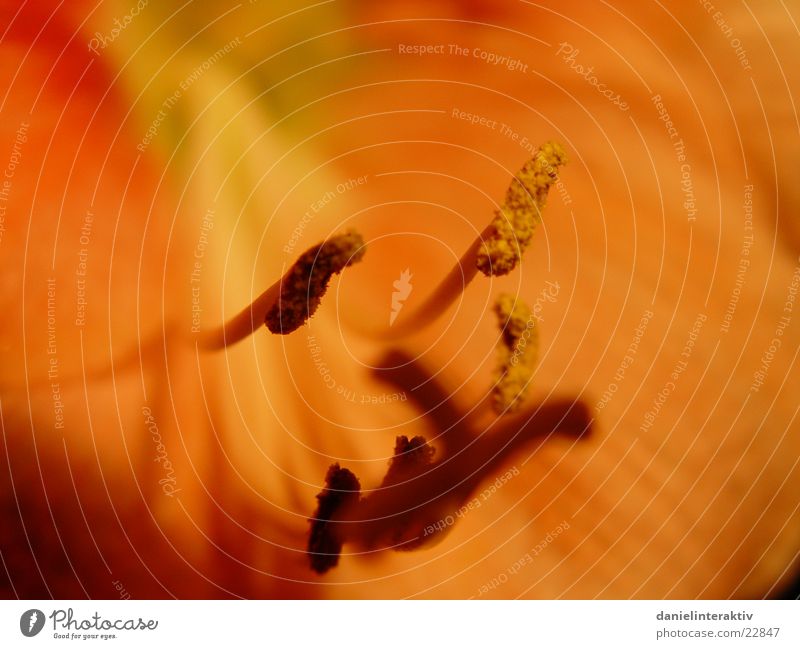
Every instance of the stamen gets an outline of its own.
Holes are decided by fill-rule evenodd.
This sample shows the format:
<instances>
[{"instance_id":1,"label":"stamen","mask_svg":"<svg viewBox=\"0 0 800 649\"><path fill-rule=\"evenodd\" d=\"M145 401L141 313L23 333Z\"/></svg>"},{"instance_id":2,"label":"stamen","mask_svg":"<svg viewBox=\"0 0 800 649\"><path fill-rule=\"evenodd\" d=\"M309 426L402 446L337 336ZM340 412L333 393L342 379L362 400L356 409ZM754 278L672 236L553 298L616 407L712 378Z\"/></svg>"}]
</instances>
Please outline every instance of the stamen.
<instances>
[{"instance_id":1,"label":"stamen","mask_svg":"<svg viewBox=\"0 0 800 649\"><path fill-rule=\"evenodd\" d=\"M228 322L215 329L201 333L198 342L201 347L207 349L220 349L233 344L252 334L264 322L271 333L288 334L296 330L315 313L333 275L339 273L346 267L360 261L365 254L366 246L360 234L354 230L349 230L309 249L303 253L284 276L260 295L253 303Z\"/></svg>"},{"instance_id":2,"label":"stamen","mask_svg":"<svg viewBox=\"0 0 800 649\"><path fill-rule=\"evenodd\" d=\"M416 332L433 322L458 299L479 269L485 276L501 276L509 273L517 266L523 253L529 245L545 204L550 187L558 181L558 169L568 161L563 145L553 142L548 142L541 146L532 159L528 161L516 175L507 189L503 204L487 227L468 249L434 291L417 310L405 317L401 314L397 324L390 330L380 332L379 337L386 339L397 339Z\"/></svg>"},{"instance_id":3,"label":"stamen","mask_svg":"<svg viewBox=\"0 0 800 649\"><path fill-rule=\"evenodd\" d=\"M499 351L499 357L492 397L493 410L498 414L506 414L516 411L523 402L529 387L538 356L538 331L534 323L530 308L522 301L509 294L501 294L496 301L494 308L498 321L498 325L503 330Z\"/></svg>"},{"instance_id":4,"label":"stamen","mask_svg":"<svg viewBox=\"0 0 800 649\"><path fill-rule=\"evenodd\" d=\"M394 454L390 462L389 468L381 484L382 488L405 481L425 468L431 465L435 451L433 447L429 445L423 436L415 436L410 440L405 436L398 436L396 440Z\"/></svg>"},{"instance_id":5,"label":"stamen","mask_svg":"<svg viewBox=\"0 0 800 649\"><path fill-rule=\"evenodd\" d=\"M444 539L457 521L469 508L468 504L483 481L489 479L515 455L522 453L524 448L559 431L579 437L590 433L592 422L585 404L569 399L555 399L509 418L497 419L486 429L465 430L457 436L461 444L432 462L433 450L421 436L409 440L405 437L396 438L395 454L381 486L361 499L352 484L346 485L352 492L346 500L331 502L334 497L325 490L318 497L320 502L312 527L312 537L309 542L309 553L314 561L312 551L322 555L318 572L323 572L335 566L343 543L353 545L358 552L371 553L380 550L411 551L430 546ZM347 471L334 465L329 472Z\"/></svg>"},{"instance_id":6,"label":"stamen","mask_svg":"<svg viewBox=\"0 0 800 649\"><path fill-rule=\"evenodd\" d=\"M336 529L336 524L333 519L337 512L346 506L358 503L360 496L360 482L352 472L336 463L329 467L325 480L325 487L317 496L318 506L311 519L311 527L307 549L311 567L316 573L323 574L338 564L342 546L342 539Z\"/></svg>"},{"instance_id":7,"label":"stamen","mask_svg":"<svg viewBox=\"0 0 800 649\"><path fill-rule=\"evenodd\" d=\"M360 234L352 229L310 248L302 254L285 275L266 290L252 303L227 322L215 328L203 330L195 337L189 337L176 321L166 322L162 331L158 331L141 342L137 348L118 358L112 365L86 370L69 379L108 377L112 371L120 372L136 366L144 357L163 352L167 341L174 338L182 343L195 344L202 350L213 351L228 347L252 334L264 323L272 333L289 334L298 328L315 313L327 288L331 277L364 257L366 246Z\"/></svg>"},{"instance_id":8,"label":"stamen","mask_svg":"<svg viewBox=\"0 0 800 649\"><path fill-rule=\"evenodd\" d=\"M333 274L338 274L346 267L361 260L365 253L365 245L361 236L354 230L350 230L345 233L324 242L303 253L282 281L281 293L277 301L267 313L265 319L266 326L273 333L287 334L297 329L316 311Z\"/></svg>"},{"instance_id":9,"label":"stamen","mask_svg":"<svg viewBox=\"0 0 800 649\"><path fill-rule=\"evenodd\" d=\"M545 205L549 189L558 179L558 168L567 162L567 157L562 145L554 142L548 142L541 147L532 159L525 164L512 181L506 193L505 201L500 210L496 211L485 239L478 254L477 263L478 268L485 276L501 276L509 273L517 266L523 253L529 245L536 226L541 219L541 212Z\"/></svg>"}]
</instances>

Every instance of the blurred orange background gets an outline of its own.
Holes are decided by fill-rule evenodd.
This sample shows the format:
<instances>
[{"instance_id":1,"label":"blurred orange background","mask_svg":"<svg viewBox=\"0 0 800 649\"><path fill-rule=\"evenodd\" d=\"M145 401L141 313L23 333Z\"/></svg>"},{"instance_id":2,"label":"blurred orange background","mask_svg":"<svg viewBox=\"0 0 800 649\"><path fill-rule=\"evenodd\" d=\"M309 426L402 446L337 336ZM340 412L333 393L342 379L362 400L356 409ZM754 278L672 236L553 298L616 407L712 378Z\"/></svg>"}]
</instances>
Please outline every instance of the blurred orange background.
<instances>
[{"instance_id":1,"label":"blurred orange background","mask_svg":"<svg viewBox=\"0 0 800 649\"><path fill-rule=\"evenodd\" d=\"M509 598L709 598L777 596L793 577L800 549L798 404L800 332L794 294L800 276L798 70L798 2L711 3L462 1L167 3L5 2L1 8L2 57L0 243L2 465L0 469L0 592L4 597ZM531 390L531 405L567 396L587 404L595 423L588 439L551 435L537 444L518 444L496 472L485 474L476 496L508 471L514 477L459 520L441 543L412 552L360 553L346 545L338 567L321 577L310 570L305 552L309 523L328 466L335 462L354 470L366 492L381 482L397 435L437 437L440 423L413 398L381 403L381 395L397 392L380 368L390 351L412 357L460 413L469 413L476 436L494 417L486 407L498 334L490 303L503 290L532 303L554 283L558 294L543 303L540 359ZM504 278L477 278L434 325L398 341L363 333L388 324L393 283L406 267L414 274L408 310L428 296L490 219L512 176L542 142L562 141L570 157L521 268ZM196 321L211 327L243 309L308 247L350 226L367 240L367 257L336 280L311 323L288 337L257 334L219 353L200 352L184 341ZM597 87L625 100L624 110Z\"/></svg>"}]
</instances>

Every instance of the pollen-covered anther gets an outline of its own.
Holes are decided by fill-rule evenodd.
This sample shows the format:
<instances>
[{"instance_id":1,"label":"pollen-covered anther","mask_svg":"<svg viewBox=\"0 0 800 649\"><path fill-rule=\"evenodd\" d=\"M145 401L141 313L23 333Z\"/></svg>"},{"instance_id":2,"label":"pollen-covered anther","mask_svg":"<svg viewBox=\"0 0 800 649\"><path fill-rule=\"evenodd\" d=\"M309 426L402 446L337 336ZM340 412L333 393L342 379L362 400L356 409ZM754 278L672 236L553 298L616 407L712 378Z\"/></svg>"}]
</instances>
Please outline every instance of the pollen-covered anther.
<instances>
[{"instance_id":1,"label":"pollen-covered anther","mask_svg":"<svg viewBox=\"0 0 800 649\"><path fill-rule=\"evenodd\" d=\"M419 473L431 465L435 451L433 447L429 445L424 437L416 436L410 439L404 435L396 438L394 454L390 462L388 471L383 480L381 487L399 483Z\"/></svg>"},{"instance_id":2,"label":"pollen-covered anther","mask_svg":"<svg viewBox=\"0 0 800 649\"><path fill-rule=\"evenodd\" d=\"M271 333L287 334L293 332L303 324L315 313L326 290L332 275L340 273L343 269L361 260L366 252L365 244L360 234L354 230L349 230L311 248L302 254L281 281L281 289L276 303L266 312L265 323Z\"/></svg>"},{"instance_id":3,"label":"pollen-covered anther","mask_svg":"<svg viewBox=\"0 0 800 649\"><path fill-rule=\"evenodd\" d=\"M541 212L545 206L550 187L558 181L558 169L567 162L566 152L560 144L553 142L546 142L516 175L507 189L503 205L496 211L477 256L477 268L487 276L501 276L509 273L517 266L523 253L529 245L536 227L541 218Z\"/></svg>"},{"instance_id":4,"label":"pollen-covered anther","mask_svg":"<svg viewBox=\"0 0 800 649\"><path fill-rule=\"evenodd\" d=\"M505 414L516 411L523 402L531 382L538 356L538 330L535 325L535 319L529 307L522 301L509 294L501 294L496 301L494 309L502 335L498 353L498 364L494 377L495 381L492 393L492 404L496 414Z\"/></svg>"},{"instance_id":5,"label":"pollen-covered anther","mask_svg":"<svg viewBox=\"0 0 800 649\"><path fill-rule=\"evenodd\" d=\"M311 567L314 571L321 574L326 572L338 564L343 542L341 535L336 528L335 516L343 509L359 501L361 488L359 480L350 470L341 467L337 463L330 466L326 475L324 488L317 496L318 506L312 517L307 552Z\"/></svg>"}]
</instances>

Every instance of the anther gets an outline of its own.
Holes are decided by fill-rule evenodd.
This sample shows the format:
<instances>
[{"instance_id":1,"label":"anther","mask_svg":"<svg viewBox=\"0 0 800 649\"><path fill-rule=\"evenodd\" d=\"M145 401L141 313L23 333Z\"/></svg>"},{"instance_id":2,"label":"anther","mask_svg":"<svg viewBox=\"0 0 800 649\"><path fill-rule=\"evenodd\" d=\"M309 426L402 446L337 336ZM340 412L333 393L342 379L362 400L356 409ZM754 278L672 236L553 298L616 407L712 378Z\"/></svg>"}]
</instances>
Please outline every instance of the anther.
<instances>
[{"instance_id":1,"label":"anther","mask_svg":"<svg viewBox=\"0 0 800 649\"><path fill-rule=\"evenodd\" d=\"M322 297L325 293L332 275L340 273L343 269L362 259L366 249L362 237L353 229L327 240L303 253L281 281L281 290L278 299L265 316L265 324L272 333L288 334L296 330L310 318L318 308Z\"/></svg>"},{"instance_id":2,"label":"anther","mask_svg":"<svg viewBox=\"0 0 800 649\"><path fill-rule=\"evenodd\" d=\"M523 402L531 382L538 356L538 333L530 308L522 301L509 294L501 294L496 301L494 309L502 334L499 350L498 366L495 372L495 381L492 393L492 404L496 414L504 414L516 411Z\"/></svg>"},{"instance_id":3,"label":"anther","mask_svg":"<svg viewBox=\"0 0 800 649\"><path fill-rule=\"evenodd\" d=\"M550 187L558 181L558 168L567 162L567 156L562 146L554 142L548 142L539 149L532 159L527 162L517 174L508 187L503 205L496 211L477 256L477 267L485 276L501 276L509 273L517 266L524 251L528 248L537 224L540 220Z\"/></svg>"},{"instance_id":4,"label":"anther","mask_svg":"<svg viewBox=\"0 0 800 649\"><path fill-rule=\"evenodd\" d=\"M340 534L337 530L334 518L342 509L359 501L361 488L359 480L349 469L341 468L337 462L329 467L325 480L325 487L317 496L318 506L311 519L311 526L307 550L311 568L319 574L323 574L338 564L343 542Z\"/></svg>"}]
</instances>

